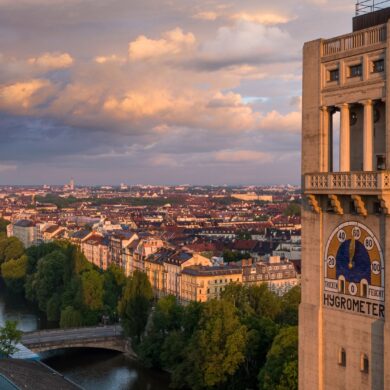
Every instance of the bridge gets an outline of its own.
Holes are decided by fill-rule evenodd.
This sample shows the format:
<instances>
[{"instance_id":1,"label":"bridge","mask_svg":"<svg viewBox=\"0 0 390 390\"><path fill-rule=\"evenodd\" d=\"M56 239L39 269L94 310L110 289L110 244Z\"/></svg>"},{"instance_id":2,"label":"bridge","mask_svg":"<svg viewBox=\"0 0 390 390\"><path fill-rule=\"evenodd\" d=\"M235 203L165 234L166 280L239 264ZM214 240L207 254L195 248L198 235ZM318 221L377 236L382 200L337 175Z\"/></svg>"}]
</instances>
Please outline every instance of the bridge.
<instances>
[{"instance_id":1,"label":"bridge","mask_svg":"<svg viewBox=\"0 0 390 390\"><path fill-rule=\"evenodd\" d=\"M110 326L88 327L77 328L46 330L24 333L20 342L32 351L38 353L57 349L85 347L107 349L127 353L133 353L129 341L123 335L123 331L121 325L114 325Z\"/></svg>"}]
</instances>

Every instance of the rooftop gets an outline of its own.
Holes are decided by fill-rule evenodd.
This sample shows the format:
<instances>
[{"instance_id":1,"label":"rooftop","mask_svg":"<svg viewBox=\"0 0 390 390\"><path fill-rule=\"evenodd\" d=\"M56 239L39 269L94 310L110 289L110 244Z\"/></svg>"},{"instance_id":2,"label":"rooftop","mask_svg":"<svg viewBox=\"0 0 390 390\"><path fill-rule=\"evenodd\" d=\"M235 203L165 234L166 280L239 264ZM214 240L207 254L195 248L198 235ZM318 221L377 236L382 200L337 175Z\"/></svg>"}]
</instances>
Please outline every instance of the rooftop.
<instances>
[{"instance_id":1,"label":"rooftop","mask_svg":"<svg viewBox=\"0 0 390 390\"><path fill-rule=\"evenodd\" d=\"M14 225L14 226L23 227L32 227L36 225L32 222L34 221L28 220L18 220Z\"/></svg>"},{"instance_id":2,"label":"rooftop","mask_svg":"<svg viewBox=\"0 0 390 390\"><path fill-rule=\"evenodd\" d=\"M212 267L204 266L192 266L185 268L182 272L183 274L187 274L195 276L219 276L226 275L241 274L242 270L241 266L210 266Z\"/></svg>"},{"instance_id":3,"label":"rooftop","mask_svg":"<svg viewBox=\"0 0 390 390\"><path fill-rule=\"evenodd\" d=\"M68 381L60 374L50 369L46 366L38 362L14 359L1 359L0 364L0 375L11 380L12 383L16 389L35 390L44 390L48 389L65 390L75 390L80 389L80 387ZM0 382L1 388L8 389L3 385L5 382ZM9 389L13 389L8 382Z\"/></svg>"}]
</instances>

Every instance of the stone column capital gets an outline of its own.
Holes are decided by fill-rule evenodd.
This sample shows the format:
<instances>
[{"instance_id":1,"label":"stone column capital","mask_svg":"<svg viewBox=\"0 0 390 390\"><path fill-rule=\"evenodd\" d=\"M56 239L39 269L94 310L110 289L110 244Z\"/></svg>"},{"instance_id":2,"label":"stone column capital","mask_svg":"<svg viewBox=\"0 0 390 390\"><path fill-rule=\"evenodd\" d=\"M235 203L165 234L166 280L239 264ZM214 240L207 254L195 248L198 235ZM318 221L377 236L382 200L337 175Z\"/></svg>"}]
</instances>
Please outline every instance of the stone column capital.
<instances>
[{"instance_id":1,"label":"stone column capital","mask_svg":"<svg viewBox=\"0 0 390 390\"><path fill-rule=\"evenodd\" d=\"M350 103L341 103L343 104L339 104L335 106L341 110L342 109L349 109L351 105Z\"/></svg>"},{"instance_id":2,"label":"stone column capital","mask_svg":"<svg viewBox=\"0 0 390 390\"><path fill-rule=\"evenodd\" d=\"M371 106L375 103L374 102L372 99L365 99L367 100L363 100L359 102L361 104L365 106Z\"/></svg>"}]
</instances>

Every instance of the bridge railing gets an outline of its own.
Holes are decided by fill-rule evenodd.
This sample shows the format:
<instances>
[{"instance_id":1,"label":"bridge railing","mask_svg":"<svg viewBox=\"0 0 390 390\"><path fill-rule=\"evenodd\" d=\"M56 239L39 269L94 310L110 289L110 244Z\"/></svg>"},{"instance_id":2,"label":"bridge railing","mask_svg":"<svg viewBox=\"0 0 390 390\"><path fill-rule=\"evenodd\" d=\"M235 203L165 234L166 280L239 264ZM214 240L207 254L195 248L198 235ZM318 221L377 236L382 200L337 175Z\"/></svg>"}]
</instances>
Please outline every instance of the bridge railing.
<instances>
[{"instance_id":1,"label":"bridge railing","mask_svg":"<svg viewBox=\"0 0 390 390\"><path fill-rule=\"evenodd\" d=\"M122 325L118 324L114 324L116 325L105 325L90 327L78 327L62 328L44 329L34 330L36 331L23 332L23 336L33 335L38 334L46 334L62 332L70 332L79 330L82 331L103 329L108 329L106 330L112 329L119 335L123 333Z\"/></svg>"}]
</instances>

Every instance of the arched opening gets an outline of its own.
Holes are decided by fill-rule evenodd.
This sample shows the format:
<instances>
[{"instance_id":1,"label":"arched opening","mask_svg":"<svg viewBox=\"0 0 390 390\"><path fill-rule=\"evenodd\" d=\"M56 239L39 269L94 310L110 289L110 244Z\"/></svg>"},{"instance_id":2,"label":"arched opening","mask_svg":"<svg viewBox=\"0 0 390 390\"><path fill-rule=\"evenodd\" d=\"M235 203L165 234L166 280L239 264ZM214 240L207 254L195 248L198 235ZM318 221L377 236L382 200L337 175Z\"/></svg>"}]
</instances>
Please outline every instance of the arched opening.
<instances>
[{"instance_id":1,"label":"arched opening","mask_svg":"<svg viewBox=\"0 0 390 390\"><path fill-rule=\"evenodd\" d=\"M360 283L360 293L361 297L367 298L368 294L368 283L366 279L362 279Z\"/></svg>"},{"instance_id":2,"label":"arched opening","mask_svg":"<svg viewBox=\"0 0 390 390\"><path fill-rule=\"evenodd\" d=\"M338 290L339 292L344 294L345 292L345 277L341 275L340 275L338 279Z\"/></svg>"}]
</instances>

